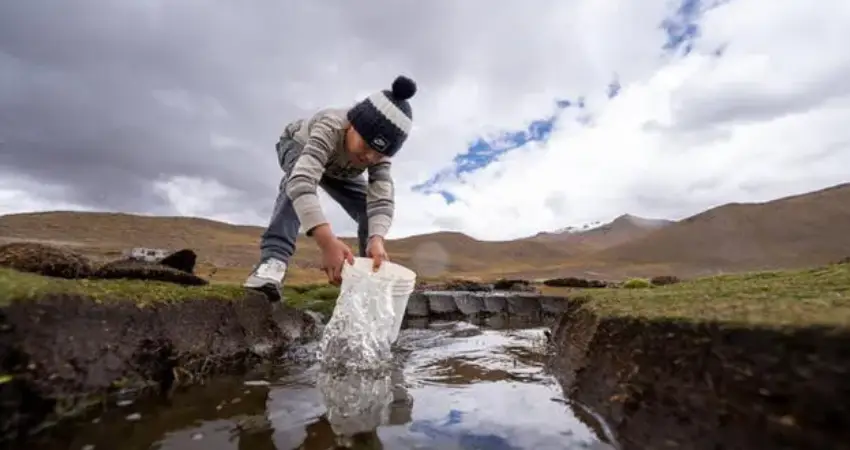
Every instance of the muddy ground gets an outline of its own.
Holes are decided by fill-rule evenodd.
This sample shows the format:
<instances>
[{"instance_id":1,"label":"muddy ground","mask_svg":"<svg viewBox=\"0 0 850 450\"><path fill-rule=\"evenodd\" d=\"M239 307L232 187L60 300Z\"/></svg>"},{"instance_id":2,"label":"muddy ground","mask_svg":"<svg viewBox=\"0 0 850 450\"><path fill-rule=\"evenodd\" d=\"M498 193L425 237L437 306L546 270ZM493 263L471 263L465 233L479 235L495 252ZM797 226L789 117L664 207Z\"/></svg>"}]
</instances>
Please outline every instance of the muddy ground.
<instances>
[{"instance_id":1,"label":"muddy ground","mask_svg":"<svg viewBox=\"0 0 850 450\"><path fill-rule=\"evenodd\" d=\"M717 322L606 317L587 309L582 301L571 301L569 310L553 329L552 343L556 351L552 366L566 392L575 400L593 409L609 424L623 449L850 449L850 333L845 328L827 327L782 328L739 326Z\"/></svg>"}]
</instances>

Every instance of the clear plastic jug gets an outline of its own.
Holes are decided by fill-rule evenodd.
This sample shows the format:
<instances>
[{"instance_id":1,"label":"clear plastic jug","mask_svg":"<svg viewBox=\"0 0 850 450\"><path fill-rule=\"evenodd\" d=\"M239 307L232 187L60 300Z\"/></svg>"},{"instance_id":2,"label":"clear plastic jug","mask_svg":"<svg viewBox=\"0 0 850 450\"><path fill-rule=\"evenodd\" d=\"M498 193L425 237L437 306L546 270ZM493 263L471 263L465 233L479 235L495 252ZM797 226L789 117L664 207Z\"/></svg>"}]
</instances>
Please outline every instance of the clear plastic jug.
<instances>
[{"instance_id":1,"label":"clear plastic jug","mask_svg":"<svg viewBox=\"0 0 850 450\"><path fill-rule=\"evenodd\" d=\"M382 367L391 361L391 345L398 337L409 297L415 287L416 277L414 272L398 264L385 261L377 272L372 271L372 259L357 257L353 265L344 264L342 272L342 283L339 296L331 318L324 329L319 349L323 365L327 369L347 371L368 370Z\"/></svg>"}]
</instances>

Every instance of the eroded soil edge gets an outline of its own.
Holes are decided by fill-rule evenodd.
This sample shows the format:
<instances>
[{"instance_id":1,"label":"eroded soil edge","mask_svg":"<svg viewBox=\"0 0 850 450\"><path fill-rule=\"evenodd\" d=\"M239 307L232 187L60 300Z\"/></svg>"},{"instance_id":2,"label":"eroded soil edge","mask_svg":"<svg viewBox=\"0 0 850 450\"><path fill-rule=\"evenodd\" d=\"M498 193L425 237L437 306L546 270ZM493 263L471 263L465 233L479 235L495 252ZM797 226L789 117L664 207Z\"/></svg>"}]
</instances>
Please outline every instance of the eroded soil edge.
<instances>
[{"instance_id":1,"label":"eroded soil edge","mask_svg":"<svg viewBox=\"0 0 850 450\"><path fill-rule=\"evenodd\" d=\"M109 393L124 389L166 390L177 385L193 383L215 374L241 370L266 358L278 357L294 345L318 337L316 322L305 312L280 304L272 305L263 296L246 293L242 299L202 298L144 305L119 299L97 302L85 296L61 294L12 303L0 310L0 359L3 381L0 385L0 421L3 441L19 439L58 418L74 414L103 400Z\"/></svg>"},{"instance_id":2,"label":"eroded soil edge","mask_svg":"<svg viewBox=\"0 0 850 450\"><path fill-rule=\"evenodd\" d=\"M768 329L723 324L602 317L577 302L570 302L569 310L554 327L552 338L555 351L551 367L569 396L599 413L607 421L623 449L761 449L811 448L826 449L850 448L850 331L830 328Z\"/></svg>"}]
</instances>

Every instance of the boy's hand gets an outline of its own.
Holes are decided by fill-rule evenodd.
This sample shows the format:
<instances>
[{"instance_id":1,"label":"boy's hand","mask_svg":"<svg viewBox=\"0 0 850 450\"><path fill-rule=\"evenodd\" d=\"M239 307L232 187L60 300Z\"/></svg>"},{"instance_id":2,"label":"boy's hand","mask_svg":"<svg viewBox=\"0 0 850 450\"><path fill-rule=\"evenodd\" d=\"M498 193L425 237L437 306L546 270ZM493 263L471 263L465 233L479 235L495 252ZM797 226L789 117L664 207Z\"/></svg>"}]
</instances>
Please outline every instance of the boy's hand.
<instances>
[{"instance_id":1,"label":"boy's hand","mask_svg":"<svg viewBox=\"0 0 850 450\"><path fill-rule=\"evenodd\" d=\"M349 246L332 234L328 225L320 225L313 233L317 243L322 251L322 267L328 277L329 284L338 285L342 283L341 274L344 262L348 262L350 264L354 264L354 254Z\"/></svg>"},{"instance_id":2,"label":"boy's hand","mask_svg":"<svg viewBox=\"0 0 850 450\"><path fill-rule=\"evenodd\" d=\"M384 239L379 236L374 236L369 239L367 247L366 254L373 259L373 271L377 271L380 267L383 261L390 260L384 247Z\"/></svg>"}]
</instances>

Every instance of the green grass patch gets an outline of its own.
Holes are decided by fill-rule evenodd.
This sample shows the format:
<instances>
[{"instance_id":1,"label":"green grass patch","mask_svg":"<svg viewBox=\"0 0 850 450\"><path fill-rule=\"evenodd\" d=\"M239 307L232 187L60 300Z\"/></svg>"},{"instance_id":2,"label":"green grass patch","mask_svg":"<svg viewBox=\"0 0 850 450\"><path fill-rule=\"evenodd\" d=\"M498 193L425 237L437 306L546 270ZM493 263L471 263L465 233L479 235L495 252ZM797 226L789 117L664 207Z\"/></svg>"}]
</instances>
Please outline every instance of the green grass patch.
<instances>
[{"instance_id":1,"label":"green grass patch","mask_svg":"<svg viewBox=\"0 0 850 450\"><path fill-rule=\"evenodd\" d=\"M339 288L328 284L310 284L294 286L285 285L283 290L286 303L297 308L308 309L319 312L328 317L332 314L335 303L339 293Z\"/></svg>"},{"instance_id":2,"label":"green grass patch","mask_svg":"<svg viewBox=\"0 0 850 450\"><path fill-rule=\"evenodd\" d=\"M89 279L71 280L47 277L4 268L0 268L0 306L8 305L12 301L24 301L41 297L45 295L62 293L88 296L96 301L123 300L131 300L142 306L159 302L175 302L188 300L211 299L235 300L243 298L245 290L237 284L212 284L205 286L183 286L172 283L135 280L93 280ZM329 314L332 310L339 291L336 287L324 284L284 287L284 295L290 305L297 307L305 307Z\"/></svg>"},{"instance_id":3,"label":"green grass patch","mask_svg":"<svg viewBox=\"0 0 850 450\"><path fill-rule=\"evenodd\" d=\"M762 272L702 278L664 286L645 289L584 289L573 292L572 298L584 298L589 300L588 307L604 316L613 316L682 319L782 326L799 326L820 325L850 327L850 265L835 265L807 270Z\"/></svg>"}]
</instances>

